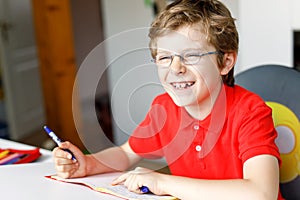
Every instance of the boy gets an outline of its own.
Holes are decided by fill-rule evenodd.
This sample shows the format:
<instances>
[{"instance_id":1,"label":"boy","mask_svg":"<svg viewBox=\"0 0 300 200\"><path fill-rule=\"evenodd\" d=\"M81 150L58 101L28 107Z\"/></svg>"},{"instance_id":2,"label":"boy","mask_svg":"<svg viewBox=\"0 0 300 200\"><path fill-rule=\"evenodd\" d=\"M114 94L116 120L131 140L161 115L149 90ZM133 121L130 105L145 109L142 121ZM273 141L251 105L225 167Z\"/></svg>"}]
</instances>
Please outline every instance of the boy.
<instances>
[{"instance_id":1,"label":"boy","mask_svg":"<svg viewBox=\"0 0 300 200\"><path fill-rule=\"evenodd\" d=\"M179 0L169 5L153 22L149 33L151 54L158 69L158 75L166 93L156 97L144 121L139 125L126 143L119 147L110 148L92 155L84 155L73 145L68 142L62 143L59 148L55 148L53 152L58 175L66 178L83 176L114 171L124 171L136 163L142 158L156 158L165 157L172 175L161 174L141 167L126 173L115 180L112 184L123 184L131 191L141 193L140 187L147 186L153 194L161 195L168 194L183 199L282 199L279 190L279 153L274 141L277 135L273 125L271 111L258 96L234 84L233 71L237 56L238 46L238 34L231 14L223 4L216 0ZM72 161L70 155L60 148L70 149L78 160Z\"/></svg>"}]
</instances>

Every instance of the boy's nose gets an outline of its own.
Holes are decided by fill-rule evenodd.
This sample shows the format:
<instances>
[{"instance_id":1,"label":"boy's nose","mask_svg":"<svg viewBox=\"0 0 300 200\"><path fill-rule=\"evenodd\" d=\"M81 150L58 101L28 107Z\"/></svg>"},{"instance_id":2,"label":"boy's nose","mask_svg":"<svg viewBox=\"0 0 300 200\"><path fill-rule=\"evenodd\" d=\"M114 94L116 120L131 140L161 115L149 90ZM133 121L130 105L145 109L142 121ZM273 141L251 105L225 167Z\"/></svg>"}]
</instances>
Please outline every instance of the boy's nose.
<instances>
[{"instance_id":1,"label":"boy's nose","mask_svg":"<svg viewBox=\"0 0 300 200\"><path fill-rule=\"evenodd\" d=\"M170 66L170 70L175 73L178 74L182 74L186 72L186 68L184 64L183 64L180 56L174 56L172 62Z\"/></svg>"}]
</instances>

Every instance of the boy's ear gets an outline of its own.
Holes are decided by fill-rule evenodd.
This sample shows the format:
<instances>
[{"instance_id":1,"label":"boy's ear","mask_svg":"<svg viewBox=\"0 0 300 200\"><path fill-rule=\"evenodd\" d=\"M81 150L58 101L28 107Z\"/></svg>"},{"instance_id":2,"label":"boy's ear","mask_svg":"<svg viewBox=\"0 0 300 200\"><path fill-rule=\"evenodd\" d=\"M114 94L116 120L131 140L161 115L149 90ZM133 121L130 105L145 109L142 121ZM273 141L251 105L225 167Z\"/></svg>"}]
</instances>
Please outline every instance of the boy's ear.
<instances>
[{"instance_id":1,"label":"boy's ear","mask_svg":"<svg viewBox=\"0 0 300 200\"><path fill-rule=\"evenodd\" d=\"M229 53L225 53L223 57L223 67L220 72L222 76L223 75L227 75L229 72L234 66L236 62L237 57L237 53L235 52L227 52Z\"/></svg>"}]
</instances>

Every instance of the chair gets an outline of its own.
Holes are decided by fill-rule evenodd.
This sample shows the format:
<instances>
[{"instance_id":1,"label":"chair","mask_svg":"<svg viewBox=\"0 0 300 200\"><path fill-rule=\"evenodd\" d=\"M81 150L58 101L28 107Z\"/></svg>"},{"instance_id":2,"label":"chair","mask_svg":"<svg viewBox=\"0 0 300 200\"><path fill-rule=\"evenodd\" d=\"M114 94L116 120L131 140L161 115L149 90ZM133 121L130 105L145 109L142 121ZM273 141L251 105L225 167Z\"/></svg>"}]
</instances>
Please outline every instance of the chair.
<instances>
[{"instance_id":1,"label":"chair","mask_svg":"<svg viewBox=\"0 0 300 200\"><path fill-rule=\"evenodd\" d=\"M300 200L300 121L299 123L300 115L300 72L296 71L295 69L279 65L261 65L242 72L235 76L236 84L241 86L261 96L272 109L272 115L275 127L278 133L278 136L276 140L281 155L282 163L280 171L280 187L282 194L286 200Z\"/></svg>"}]
</instances>

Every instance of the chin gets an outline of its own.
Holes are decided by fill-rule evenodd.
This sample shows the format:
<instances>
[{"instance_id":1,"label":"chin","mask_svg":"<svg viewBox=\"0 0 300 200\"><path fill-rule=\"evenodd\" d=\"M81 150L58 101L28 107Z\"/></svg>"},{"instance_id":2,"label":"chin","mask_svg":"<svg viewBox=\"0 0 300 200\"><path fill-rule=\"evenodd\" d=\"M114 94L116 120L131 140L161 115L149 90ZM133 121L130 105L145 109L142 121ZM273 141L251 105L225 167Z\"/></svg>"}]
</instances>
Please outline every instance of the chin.
<instances>
[{"instance_id":1,"label":"chin","mask_svg":"<svg viewBox=\"0 0 300 200\"><path fill-rule=\"evenodd\" d=\"M188 106L194 103L195 102L194 99L188 96L182 97L180 97L172 93L168 93L172 99L175 104L180 107L183 107Z\"/></svg>"}]
</instances>

